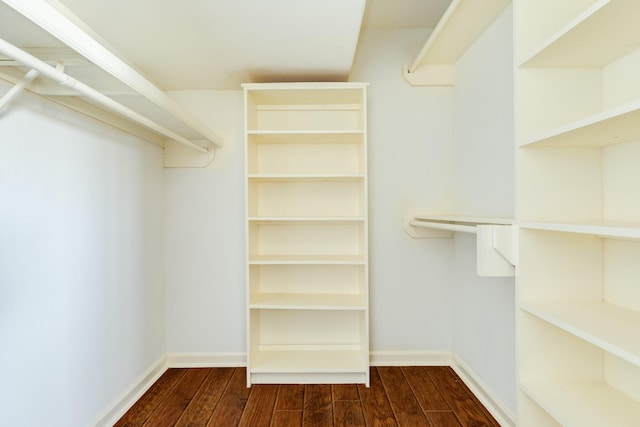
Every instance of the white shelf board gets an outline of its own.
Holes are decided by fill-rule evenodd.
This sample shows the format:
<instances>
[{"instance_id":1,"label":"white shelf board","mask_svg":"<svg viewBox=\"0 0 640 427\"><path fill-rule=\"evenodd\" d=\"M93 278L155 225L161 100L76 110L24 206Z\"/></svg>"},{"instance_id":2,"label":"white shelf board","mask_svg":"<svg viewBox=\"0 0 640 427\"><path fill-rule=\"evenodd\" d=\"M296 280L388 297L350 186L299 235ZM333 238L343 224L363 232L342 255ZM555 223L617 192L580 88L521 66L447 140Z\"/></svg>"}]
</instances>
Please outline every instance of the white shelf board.
<instances>
[{"instance_id":1,"label":"white shelf board","mask_svg":"<svg viewBox=\"0 0 640 427\"><path fill-rule=\"evenodd\" d=\"M521 309L602 349L628 362L640 367L640 313L625 309L601 302L560 302L556 303L542 302L528 302L521 304Z\"/></svg>"},{"instance_id":2,"label":"white shelf board","mask_svg":"<svg viewBox=\"0 0 640 427\"><path fill-rule=\"evenodd\" d=\"M328 373L361 372L366 370L365 359L361 350L345 349L332 349L318 350L316 345L310 350L301 349L298 345L294 350L259 350L254 353L250 365L251 373Z\"/></svg>"},{"instance_id":3,"label":"white shelf board","mask_svg":"<svg viewBox=\"0 0 640 427\"><path fill-rule=\"evenodd\" d=\"M638 16L640 16L640 3L636 0L599 0L552 36L529 56L523 61L521 66L534 67L591 67L600 68L637 49L640 44L640 33L638 29Z\"/></svg>"},{"instance_id":4,"label":"white shelf board","mask_svg":"<svg viewBox=\"0 0 640 427\"><path fill-rule=\"evenodd\" d=\"M527 229L573 233L594 235L607 238L634 239L640 239L640 224L636 223L618 223L614 222L606 223L571 223L549 222L521 221L520 226L523 229Z\"/></svg>"},{"instance_id":5,"label":"white shelf board","mask_svg":"<svg viewBox=\"0 0 640 427\"><path fill-rule=\"evenodd\" d=\"M504 225L511 225L515 222L513 218L492 217L470 216L446 215L424 215L420 214L412 216L414 220L422 221L445 222L456 224L479 225L485 224Z\"/></svg>"},{"instance_id":6,"label":"white shelf board","mask_svg":"<svg viewBox=\"0 0 640 427\"><path fill-rule=\"evenodd\" d=\"M428 85L453 85L453 70L452 66L462 55L510 4L512 0L453 0L434 30L430 35L411 66L405 67L403 72L405 79L415 86Z\"/></svg>"},{"instance_id":7,"label":"white shelf board","mask_svg":"<svg viewBox=\"0 0 640 427\"><path fill-rule=\"evenodd\" d=\"M334 144L341 143L350 144L363 143L364 130L294 130L248 130L247 134L250 143L269 144L295 143L302 144L313 144L330 143Z\"/></svg>"},{"instance_id":8,"label":"white shelf board","mask_svg":"<svg viewBox=\"0 0 640 427\"><path fill-rule=\"evenodd\" d=\"M346 175L342 174L249 174L248 177L249 181L272 182L306 182L304 181L313 182L347 182L360 181L364 180L364 174L350 174Z\"/></svg>"},{"instance_id":9,"label":"white shelf board","mask_svg":"<svg viewBox=\"0 0 640 427\"><path fill-rule=\"evenodd\" d=\"M324 254L310 255L297 255L291 254L289 255L256 255L251 257L249 261L249 265L265 265L269 264L278 265L365 265L365 259L364 255L328 255Z\"/></svg>"},{"instance_id":10,"label":"white shelf board","mask_svg":"<svg viewBox=\"0 0 640 427\"><path fill-rule=\"evenodd\" d=\"M300 293L295 294L291 293L255 293L250 295L249 309L279 309L324 310L366 310L366 304L364 296L357 294L314 294L308 293L304 294Z\"/></svg>"},{"instance_id":11,"label":"white shelf board","mask_svg":"<svg viewBox=\"0 0 640 427\"><path fill-rule=\"evenodd\" d=\"M316 83L248 83L242 85L248 97L254 101L256 105L260 106L271 105L293 105L300 106L304 105L343 104L362 104L363 88L367 87L368 83L351 82L347 83L318 82Z\"/></svg>"},{"instance_id":12,"label":"white shelf board","mask_svg":"<svg viewBox=\"0 0 640 427\"><path fill-rule=\"evenodd\" d=\"M337 217L333 216L329 217L266 217L250 217L247 219L251 222L262 223L297 223L295 224L304 223L353 223L364 222L365 218L360 216L354 217L347 217L343 216Z\"/></svg>"},{"instance_id":13,"label":"white shelf board","mask_svg":"<svg viewBox=\"0 0 640 427\"><path fill-rule=\"evenodd\" d=\"M640 139L640 104L640 100L638 100L573 122L548 131L525 141L522 146L536 145L557 146L602 147L609 145Z\"/></svg>"},{"instance_id":14,"label":"white shelf board","mask_svg":"<svg viewBox=\"0 0 640 427\"><path fill-rule=\"evenodd\" d=\"M413 215L404 218L403 223L405 231L413 237L452 237L451 233L456 232L477 233L477 225L512 225L514 220L507 218L485 217L460 216L452 215ZM418 231L424 229L428 231Z\"/></svg>"},{"instance_id":15,"label":"white shelf board","mask_svg":"<svg viewBox=\"0 0 640 427\"><path fill-rule=\"evenodd\" d=\"M521 388L529 397L546 411L563 426L588 427L602 427L606 426L627 427L638 427L640 420L640 404L622 393L603 383L579 383L561 382L539 383L522 383Z\"/></svg>"}]
</instances>

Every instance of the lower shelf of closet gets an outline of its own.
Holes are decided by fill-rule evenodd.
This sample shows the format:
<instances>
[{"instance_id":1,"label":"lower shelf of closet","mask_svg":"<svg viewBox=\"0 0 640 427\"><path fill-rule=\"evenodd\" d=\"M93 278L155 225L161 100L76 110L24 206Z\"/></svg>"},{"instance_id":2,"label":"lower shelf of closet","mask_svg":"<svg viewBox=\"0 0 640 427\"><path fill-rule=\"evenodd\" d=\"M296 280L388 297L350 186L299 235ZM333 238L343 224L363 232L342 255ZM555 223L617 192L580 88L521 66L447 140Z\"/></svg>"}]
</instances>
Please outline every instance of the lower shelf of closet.
<instances>
[{"instance_id":1,"label":"lower shelf of closet","mask_svg":"<svg viewBox=\"0 0 640 427\"><path fill-rule=\"evenodd\" d=\"M328 384L335 383L360 383L369 385L369 377L368 355L359 349L346 348L336 349L314 349L269 349L259 350L253 353L250 361L249 378L250 382L255 384L264 383L324 383Z\"/></svg>"},{"instance_id":2,"label":"lower shelf of closet","mask_svg":"<svg viewBox=\"0 0 640 427\"><path fill-rule=\"evenodd\" d=\"M640 419L640 403L634 400L603 382L550 382L548 383L530 383L521 385L523 392L534 402L555 419L560 426L599 427L607 426L626 427L637 427ZM526 425L537 426L546 424L529 419Z\"/></svg>"}]
</instances>

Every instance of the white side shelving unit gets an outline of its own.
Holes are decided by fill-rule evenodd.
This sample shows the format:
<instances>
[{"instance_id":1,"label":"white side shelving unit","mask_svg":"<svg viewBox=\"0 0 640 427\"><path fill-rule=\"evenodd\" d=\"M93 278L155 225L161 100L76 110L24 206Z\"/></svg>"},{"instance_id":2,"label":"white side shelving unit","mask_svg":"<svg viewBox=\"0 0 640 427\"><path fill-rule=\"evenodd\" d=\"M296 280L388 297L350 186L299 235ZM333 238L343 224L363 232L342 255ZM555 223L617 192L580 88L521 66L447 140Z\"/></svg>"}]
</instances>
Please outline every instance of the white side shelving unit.
<instances>
[{"instance_id":1,"label":"white side shelving unit","mask_svg":"<svg viewBox=\"0 0 640 427\"><path fill-rule=\"evenodd\" d=\"M640 71L640 34L637 30L640 3L632 0L574 0L563 2L548 0L516 0L516 106L519 180L520 260L518 272L519 400L519 426L637 426L640 421L640 272L640 178L637 166L640 159L640 87L637 76Z\"/></svg>"},{"instance_id":2,"label":"white side shelving unit","mask_svg":"<svg viewBox=\"0 0 640 427\"><path fill-rule=\"evenodd\" d=\"M131 133L153 143L163 146L169 141L175 141L196 152L203 153L212 160L214 148L223 146L223 138L181 107L168 95L112 51L76 17L59 3L42 0L2 0L4 8L10 7L23 16L25 20L51 37L44 41L47 45L63 43L65 48L36 48L29 46L24 49L0 38L0 78L21 88L25 88L48 99ZM37 72L36 81L28 82L21 76ZM96 80L86 84L82 80L88 76Z\"/></svg>"},{"instance_id":3,"label":"white side shelving unit","mask_svg":"<svg viewBox=\"0 0 640 427\"><path fill-rule=\"evenodd\" d=\"M247 252L248 385L259 383L369 383L367 187L366 136L366 84L354 83L245 84Z\"/></svg>"},{"instance_id":4,"label":"white side shelving unit","mask_svg":"<svg viewBox=\"0 0 640 427\"><path fill-rule=\"evenodd\" d=\"M438 85L453 85L453 66L462 55L508 6L512 0L485 0L480 2L473 0L453 0L443 16L412 64L404 67L404 77L413 86Z\"/></svg>"}]
</instances>

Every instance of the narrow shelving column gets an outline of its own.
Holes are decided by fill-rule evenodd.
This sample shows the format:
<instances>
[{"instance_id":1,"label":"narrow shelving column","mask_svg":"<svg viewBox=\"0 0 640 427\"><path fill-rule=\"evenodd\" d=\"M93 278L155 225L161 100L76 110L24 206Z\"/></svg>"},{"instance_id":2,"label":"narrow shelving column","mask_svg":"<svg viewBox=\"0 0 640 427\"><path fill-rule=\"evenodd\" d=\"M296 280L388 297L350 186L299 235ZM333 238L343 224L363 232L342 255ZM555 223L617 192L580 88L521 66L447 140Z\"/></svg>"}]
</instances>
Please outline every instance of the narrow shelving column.
<instances>
[{"instance_id":1,"label":"narrow shelving column","mask_svg":"<svg viewBox=\"0 0 640 427\"><path fill-rule=\"evenodd\" d=\"M520 260L517 276L519 295L518 326L520 360L519 425L523 427L560 426L637 426L640 418L640 294L637 284L640 275L640 177L636 171L640 157L639 86L636 78L640 70L640 33L637 29L640 2L629 0L516 0L516 112L519 180Z\"/></svg>"},{"instance_id":2,"label":"narrow shelving column","mask_svg":"<svg viewBox=\"0 0 640 427\"><path fill-rule=\"evenodd\" d=\"M366 135L366 83L288 83L284 84L245 84L247 255L247 308L248 342L247 385L258 383L369 383L368 294L368 241Z\"/></svg>"}]
</instances>

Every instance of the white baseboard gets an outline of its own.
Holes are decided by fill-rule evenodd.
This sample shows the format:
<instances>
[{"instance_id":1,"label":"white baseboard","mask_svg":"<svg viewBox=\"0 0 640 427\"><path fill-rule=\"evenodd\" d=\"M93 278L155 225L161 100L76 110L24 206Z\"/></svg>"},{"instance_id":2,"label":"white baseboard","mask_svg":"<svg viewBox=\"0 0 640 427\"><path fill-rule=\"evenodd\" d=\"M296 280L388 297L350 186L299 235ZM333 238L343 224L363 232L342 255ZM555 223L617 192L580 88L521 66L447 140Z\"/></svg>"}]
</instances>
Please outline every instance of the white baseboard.
<instances>
[{"instance_id":1,"label":"white baseboard","mask_svg":"<svg viewBox=\"0 0 640 427\"><path fill-rule=\"evenodd\" d=\"M512 427L516 425L514 416L486 386L466 363L456 355L446 351L438 352L404 351L371 351L370 356L370 365L375 366L450 366L499 423L502 427ZM246 367L246 353L171 353L156 362L127 390L111 405L90 424L95 427L112 426L157 380L168 368L211 367Z\"/></svg>"},{"instance_id":2,"label":"white baseboard","mask_svg":"<svg viewBox=\"0 0 640 427\"><path fill-rule=\"evenodd\" d=\"M174 368L212 367L246 367L246 353L171 353L167 355L167 362L169 367Z\"/></svg>"},{"instance_id":3,"label":"white baseboard","mask_svg":"<svg viewBox=\"0 0 640 427\"><path fill-rule=\"evenodd\" d=\"M516 427L514 414L504 406L494 394L490 392L488 388L473 370L460 358L454 353L451 358L451 367L478 399L487 409L502 427Z\"/></svg>"},{"instance_id":4,"label":"white baseboard","mask_svg":"<svg viewBox=\"0 0 640 427\"><path fill-rule=\"evenodd\" d=\"M121 418L160 377L167 369L167 359L164 355L148 369L126 390L110 405L101 414L100 413L90 425L97 427L111 427Z\"/></svg>"},{"instance_id":5,"label":"white baseboard","mask_svg":"<svg viewBox=\"0 0 640 427\"><path fill-rule=\"evenodd\" d=\"M372 351L370 354L370 364L373 366L451 366L451 353L447 351L438 352L416 351Z\"/></svg>"}]
</instances>

